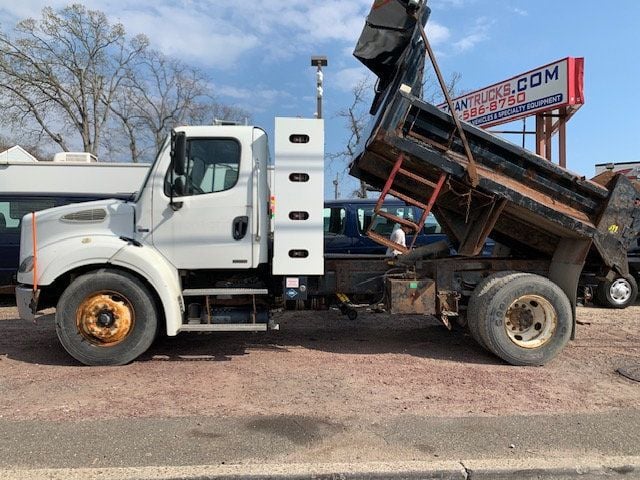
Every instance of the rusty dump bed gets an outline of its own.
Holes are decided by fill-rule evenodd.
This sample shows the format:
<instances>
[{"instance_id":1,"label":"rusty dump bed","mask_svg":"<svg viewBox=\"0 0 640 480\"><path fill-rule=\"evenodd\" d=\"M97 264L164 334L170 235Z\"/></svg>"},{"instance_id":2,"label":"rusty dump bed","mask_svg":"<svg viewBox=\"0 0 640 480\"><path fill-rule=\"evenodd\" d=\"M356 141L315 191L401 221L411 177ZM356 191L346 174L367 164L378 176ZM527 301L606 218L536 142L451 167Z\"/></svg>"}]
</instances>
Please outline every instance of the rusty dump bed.
<instances>
[{"instance_id":1,"label":"rusty dump bed","mask_svg":"<svg viewBox=\"0 0 640 480\"><path fill-rule=\"evenodd\" d=\"M366 44L368 59L359 58L379 76L382 87L372 108L374 116L368 139L351 167L351 174L380 189L384 187L400 155L404 157L401 174L395 177L393 190L425 203L430 199L436 183L444 172L447 176L445 187L437 199L433 212L447 233L458 242L460 254L471 256L479 253L488 235L526 257L550 258L558 253L559 245L566 251L574 240L578 249L591 248L592 255L599 255L606 266L621 273L627 273L626 251L640 230L640 193L626 177L619 176L599 182L587 180L499 137L466 123L462 124L476 164L479 183L472 188L467 172L469 161L452 117L447 113L419 99L425 61L425 47L416 24L405 23L406 48L398 49L403 41L395 30L378 29L370 18L358 48ZM393 31L397 58L395 69L390 69L392 55L371 54L375 44L386 31ZM425 22L430 12L424 7L416 16ZM388 40L379 42L381 50L388 47ZM384 59L385 65L376 64L376 56Z\"/></svg>"}]
</instances>

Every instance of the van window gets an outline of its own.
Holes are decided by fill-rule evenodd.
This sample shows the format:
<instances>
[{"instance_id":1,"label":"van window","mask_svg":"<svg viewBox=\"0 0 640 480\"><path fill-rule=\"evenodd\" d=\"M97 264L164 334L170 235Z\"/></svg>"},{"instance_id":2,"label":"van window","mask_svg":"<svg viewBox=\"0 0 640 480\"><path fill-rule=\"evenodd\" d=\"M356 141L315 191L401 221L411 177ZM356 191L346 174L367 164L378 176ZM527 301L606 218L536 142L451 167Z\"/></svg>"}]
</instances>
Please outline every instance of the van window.
<instances>
[{"instance_id":1,"label":"van window","mask_svg":"<svg viewBox=\"0 0 640 480\"><path fill-rule=\"evenodd\" d=\"M17 199L15 200L0 200L0 232L7 233L18 233L22 217L29 213L55 207L55 199Z\"/></svg>"},{"instance_id":2,"label":"van window","mask_svg":"<svg viewBox=\"0 0 640 480\"><path fill-rule=\"evenodd\" d=\"M442 229L441 227L433 215L434 214L430 214L427 218L427 219L424 226L424 233L427 234L440 234L442 233Z\"/></svg>"},{"instance_id":3,"label":"van window","mask_svg":"<svg viewBox=\"0 0 640 480\"><path fill-rule=\"evenodd\" d=\"M363 235L369 229L374 213L374 206L367 206L365 207L358 208L357 213L359 230ZM417 222L415 208L408 206L383 206L382 210L398 217ZM395 227L395 223L388 219L378 216L375 219L372 230L377 233L383 235L390 236Z\"/></svg>"},{"instance_id":4,"label":"van window","mask_svg":"<svg viewBox=\"0 0 640 480\"><path fill-rule=\"evenodd\" d=\"M420 219L422 211L414 207L406 206L383 206L382 210L390 213L398 217L413 221L417 223ZM361 207L357 209L358 225L361 234L364 234L368 230L372 220L374 212L374 206ZM395 223L385 218L377 216L372 230L381 235L390 236L396 227ZM424 231L425 234L439 234L443 231L434 216L430 214L425 222Z\"/></svg>"},{"instance_id":5,"label":"van window","mask_svg":"<svg viewBox=\"0 0 640 480\"><path fill-rule=\"evenodd\" d=\"M344 234L345 230L345 225L346 211L344 208L334 207L332 208L324 208L323 214L324 220L324 234Z\"/></svg>"}]
</instances>

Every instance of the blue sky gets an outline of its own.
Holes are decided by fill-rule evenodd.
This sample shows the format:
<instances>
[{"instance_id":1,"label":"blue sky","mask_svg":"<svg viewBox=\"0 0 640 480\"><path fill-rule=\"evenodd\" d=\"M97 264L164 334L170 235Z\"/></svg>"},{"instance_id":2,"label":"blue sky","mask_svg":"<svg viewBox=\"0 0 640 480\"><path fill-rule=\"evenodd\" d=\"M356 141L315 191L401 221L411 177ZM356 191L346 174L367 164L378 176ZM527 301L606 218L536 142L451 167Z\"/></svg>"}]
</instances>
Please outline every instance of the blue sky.
<instances>
[{"instance_id":1,"label":"blue sky","mask_svg":"<svg viewBox=\"0 0 640 480\"><path fill-rule=\"evenodd\" d=\"M146 33L156 48L200 67L212 77L212 89L222 101L253 111L254 122L271 132L275 116L312 116L315 111L315 77L308 58L314 54L328 55L330 64L325 74L325 116L327 124L327 152L340 151L347 135L342 121L334 116L336 112L351 103L350 89L364 72L351 54L372 0L323 0L300 2L280 0L243 1L237 0L98 0L84 4L105 11L113 20L123 22L129 34ZM460 89L474 90L567 56L584 56L586 61L585 78L586 104L571 121L568 131L568 168L584 175L593 176L595 163L640 161L640 123L635 112L640 106L637 92L640 75L640 41L634 37L640 23L640 3L636 0L617 0L609 4L595 1L553 0L433 0L428 3L433 11L428 30L446 76L455 71L462 74ZM42 6L60 7L70 2L32 0L12 1L0 0L0 17L5 28L18 18L37 17ZM332 162L327 171L327 196L333 196L331 181L338 171L341 175L341 195L349 195L355 185L344 173L345 165Z\"/></svg>"}]
</instances>

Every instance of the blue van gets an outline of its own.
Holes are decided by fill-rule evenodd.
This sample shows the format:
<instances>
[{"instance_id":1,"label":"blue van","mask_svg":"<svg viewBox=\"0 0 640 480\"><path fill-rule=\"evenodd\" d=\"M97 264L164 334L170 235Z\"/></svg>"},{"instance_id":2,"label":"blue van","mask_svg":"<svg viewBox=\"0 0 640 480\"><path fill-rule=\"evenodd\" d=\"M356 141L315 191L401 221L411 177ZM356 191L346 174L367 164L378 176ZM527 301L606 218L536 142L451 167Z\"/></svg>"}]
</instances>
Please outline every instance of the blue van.
<instances>
[{"instance_id":1,"label":"blue van","mask_svg":"<svg viewBox=\"0 0 640 480\"><path fill-rule=\"evenodd\" d=\"M362 254L385 255L387 249L365 235L372 221L376 200L360 199L332 200L325 201L324 217L325 254ZM419 233L416 242L416 246L422 246L448 239L433 215L429 215L423 230ZM420 209L410 206L399 200L387 200L384 205L383 209L396 216L418 222L422 213ZM379 216L374 219L373 231L388 238L397 226L394 222ZM413 240L413 235L407 235L407 242L408 246Z\"/></svg>"}]
</instances>

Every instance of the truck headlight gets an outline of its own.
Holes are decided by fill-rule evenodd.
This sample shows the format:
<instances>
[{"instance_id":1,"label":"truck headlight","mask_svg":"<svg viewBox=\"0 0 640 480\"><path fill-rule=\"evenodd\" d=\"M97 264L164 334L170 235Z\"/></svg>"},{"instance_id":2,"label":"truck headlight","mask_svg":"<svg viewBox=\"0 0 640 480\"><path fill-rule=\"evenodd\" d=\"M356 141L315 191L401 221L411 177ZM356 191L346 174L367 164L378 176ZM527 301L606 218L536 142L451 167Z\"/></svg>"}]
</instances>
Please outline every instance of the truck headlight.
<instances>
[{"instance_id":1,"label":"truck headlight","mask_svg":"<svg viewBox=\"0 0 640 480\"><path fill-rule=\"evenodd\" d=\"M27 273L32 271L34 267L34 257L32 256L27 256L21 263L18 270L19 273Z\"/></svg>"}]
</instances>

